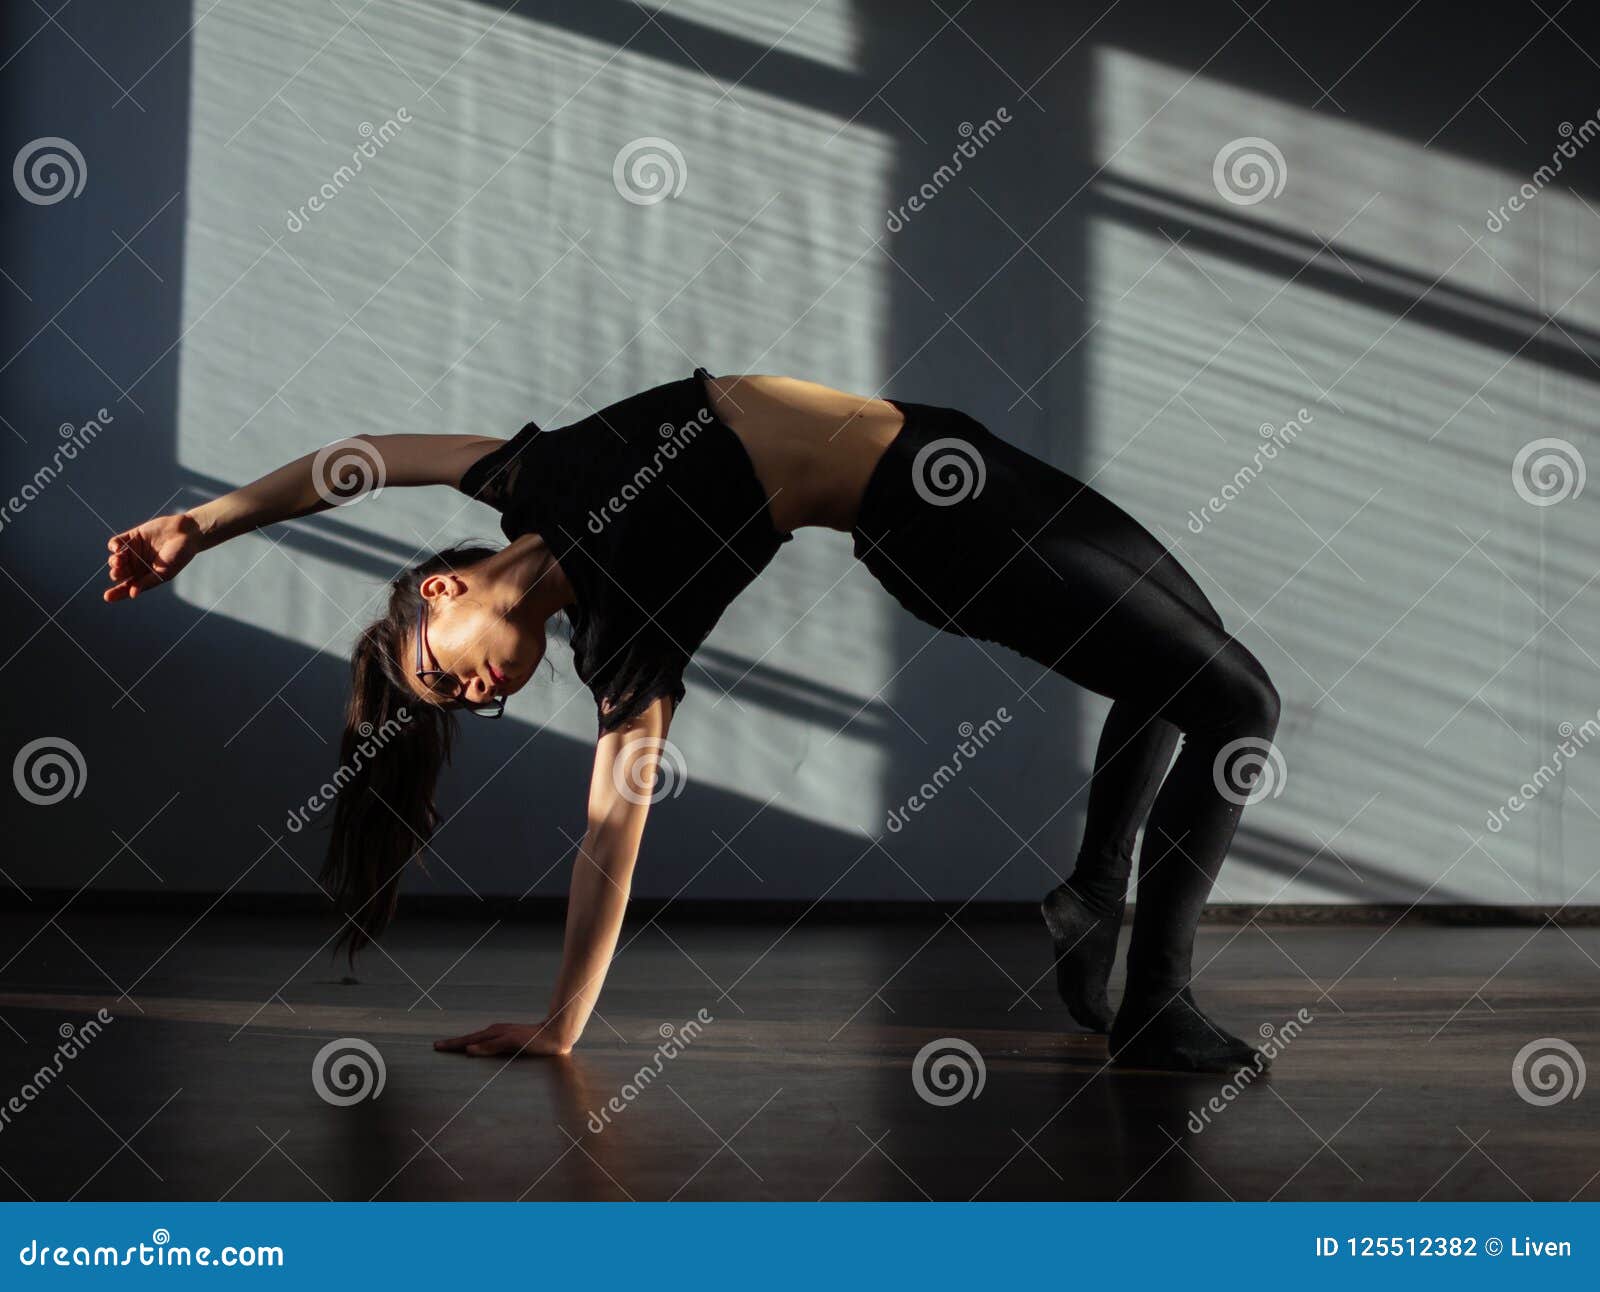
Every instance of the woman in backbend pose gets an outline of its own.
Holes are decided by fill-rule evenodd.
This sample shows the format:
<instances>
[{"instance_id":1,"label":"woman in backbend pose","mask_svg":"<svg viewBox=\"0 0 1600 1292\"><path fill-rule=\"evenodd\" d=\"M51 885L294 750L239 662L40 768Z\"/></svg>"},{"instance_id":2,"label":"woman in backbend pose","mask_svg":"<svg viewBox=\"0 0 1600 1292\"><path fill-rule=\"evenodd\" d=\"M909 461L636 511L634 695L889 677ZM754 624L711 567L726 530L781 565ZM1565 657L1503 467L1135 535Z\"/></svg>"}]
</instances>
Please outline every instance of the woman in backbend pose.
<instances>
[{"instance_id":1,"label":"woman in backbend pose","mask_svg":"<svg viewBox=\"0 0 1600 1292\"><path fill-rule=\"evenodd\" d=\"M1195 924L1229 847L1249 788L1223 772L1230 751L1265 752L1278 724L1279 698L1260 662L1235 639L1193 579L1155 537L1105 496L950 408L852 394L776 375L715 378L699 367L692 376L654 387L553 432L531 423L509 440L463 435L362 435L298 460L185 514L157 517L110 539L108 602L136 596L173 577L197 554L243 532L346 502L360 487L447 484L499 510L507 547L451 547L402 572L390 586L387 612L362 632L355 648L341 762L358 770L336 800L324 876L340 904L350 954L387 927L405 864L420 852L437 823L434 788L461 710L494 716L532 677L546 650L546 620L566 615L577 674L596 698L599 737L582 857L573 874L562 963L548 1016L436 1043L468 1054L566 1053L584 1031L616 944L650 798L654 755L684 694L684 668L727 606L801 527L823 526L851 534L854 554L908 611L936 628L1004 645L1113 701L1097 747L1082 846L1070 878L1043 899L1062 998L1078 1023L1108 1033L1112 1061L1125 1066L1219 1071L1258 1061L1256 1051L1202 1014L1189 989ZM1106 995L1138 830L1148 817L1125 988L1114 1016ZM362 735L398 718L399 733L367 760L354 756Z\"/></svg>"}]
</instances>

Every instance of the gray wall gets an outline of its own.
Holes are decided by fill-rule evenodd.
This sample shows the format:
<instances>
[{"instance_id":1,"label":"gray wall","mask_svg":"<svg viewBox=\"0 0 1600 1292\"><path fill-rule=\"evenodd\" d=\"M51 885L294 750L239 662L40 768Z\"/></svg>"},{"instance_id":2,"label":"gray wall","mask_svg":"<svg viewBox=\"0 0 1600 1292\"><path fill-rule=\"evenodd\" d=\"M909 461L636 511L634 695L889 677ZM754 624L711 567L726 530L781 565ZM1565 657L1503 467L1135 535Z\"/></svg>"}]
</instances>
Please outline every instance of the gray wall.
<instances>
[{"instance_id":1,"label":"gray wall","mask_svg":"<svg viewBox=\"0 0 1600 1292\"><path fill-rule=\"evenodd\" d=\"M58 17L8 5L1 78L9 157L40 136L70 139L88 170L82 194L47 205L4 194L0 492L15 497L0 535L9 760L40 736L71 741L87 767L81 794L49 807L4 796L5 879L24 888L305 891L319 842L284 825L333 767L347 649L392 570L443 541L497 534L494 514L445 490L394 492L228 545L148 601L102 606L104 538L151 513L190 505L335 438L361 431L511 432L531 417L551 427L693 368L784 373L972 412L999 433L1102 488L1173 545L1284 693L1281 793L1249 808L1219 900L1593 902L1600 752L1583 750L1598 702L1590 495L1547 505L1512 473L1524 444L1555 437L1590 455L1600 348L1600 200L1581 128L1551 183L1533 175L1600 106L1593 38L1570 9L1549 24L1535 7L1270 6L1254 21L1236 4L936 5L490 4L148 3L79 0ZM1106 702L1013 655L927 632L852 563L845 535L805 530L727 616L700 656L672 736L688 768L686 789L653 810L635 892L698 897L1024 899L1069 869L1082 823L1083 787ZM558 893L583 820L593 709L557 646L554 671L514 701L510 722L471 728L443 795L451 816L419 892ZM618 153L642 137L666 138L683 156L682 193L651 205L624 201L612 175ZM1268 140L1283 157L1283 189L1253 204L1226 200L1212 171L1220 149L1247 136ZM1003 706L1014 719L906 829L886 835L883 820ZM60 462L61 426L80 427L104 407L112 420L82 453ZM1544 763L1557 773L1497 831L1486 822ZM333 180L366 131L399 125L349 183ZM937 175L970 127L1000 126L947 183ZM1303 408L1303 430L1271 460L1257 450ZM1207 505L1247 465L1260 468L1221 509ZM1522 211L1489 219L1525 182L1539 189ZM323 210L289 219L327 182L339 190ZM886 220L927 184L924 209Z\"/></svg>"}]
</instances>

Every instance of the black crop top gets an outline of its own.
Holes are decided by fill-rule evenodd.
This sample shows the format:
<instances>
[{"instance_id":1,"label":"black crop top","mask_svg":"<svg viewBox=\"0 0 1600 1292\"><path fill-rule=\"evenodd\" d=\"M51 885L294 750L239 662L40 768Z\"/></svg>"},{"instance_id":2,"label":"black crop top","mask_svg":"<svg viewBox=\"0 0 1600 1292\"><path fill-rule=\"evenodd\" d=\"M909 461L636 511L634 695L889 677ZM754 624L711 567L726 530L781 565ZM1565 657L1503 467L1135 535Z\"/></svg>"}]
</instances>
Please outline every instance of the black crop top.
<instances>
[{"instance_id":1,"label":"black crop top","mask_svg":"<svg viewBox=\"0 0 1600 1292\"><path fill-rule=\"evenodd\" d=\"M664 694L681 704L688 661L735 597L759 574L793 533L776 530L762 485L742 440L713 413L705 386L706 369L696 368L693 376L632 395L566 427L545 431L531 421L504 445L475 462L460 481L461 491L500 510L502 530L509 540L534 531L543 537L575 590L576 603L565 608L577 675L595 696L599 731L613 730Z\"/></svg>"}]
</instances>

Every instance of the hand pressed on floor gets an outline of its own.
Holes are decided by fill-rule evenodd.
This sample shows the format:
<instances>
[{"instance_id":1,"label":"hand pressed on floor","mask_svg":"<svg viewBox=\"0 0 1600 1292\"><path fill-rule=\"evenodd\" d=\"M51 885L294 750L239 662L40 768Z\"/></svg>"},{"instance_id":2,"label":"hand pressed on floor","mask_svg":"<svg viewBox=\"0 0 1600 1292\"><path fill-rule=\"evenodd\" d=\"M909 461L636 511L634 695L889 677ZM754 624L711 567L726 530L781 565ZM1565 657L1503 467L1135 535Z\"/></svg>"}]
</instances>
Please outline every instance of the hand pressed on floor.
<instances>
[{"instance_id":1,"label":"hand pressed on floor","mask_svg":"<svg viewBox=\"0 0 1600 1292\"><path fill-rule=\"evenodd\" d=\"M553 1022L547 1021L535 1025L499 1023L469 1034L435 1041L434 1048L438 1050L464 1053L471 1056L558 1056L570 1053L572 1046L561 1038Z\"/></svg>"}]
</instances>

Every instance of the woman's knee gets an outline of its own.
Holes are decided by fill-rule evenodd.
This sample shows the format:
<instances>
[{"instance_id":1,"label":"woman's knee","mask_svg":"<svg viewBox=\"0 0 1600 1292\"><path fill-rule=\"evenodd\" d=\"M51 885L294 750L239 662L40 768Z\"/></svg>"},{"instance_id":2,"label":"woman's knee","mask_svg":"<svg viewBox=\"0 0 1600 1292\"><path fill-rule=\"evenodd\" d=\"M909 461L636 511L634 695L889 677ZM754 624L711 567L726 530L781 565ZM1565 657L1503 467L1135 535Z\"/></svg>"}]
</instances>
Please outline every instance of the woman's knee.
<instances>
[{"instance_id":1,"label":"woman's knee","mask_svg":"<svg viewBox=\"0 0 1600 1292\"><path fill-rule=\"evenodd\" d=\"M1246 733L1270 739L1277 729L1281 711L1281 700L1278 690L1264 667L1253 654L1233 640L1231 649L1237 647L1230 674L1228 697L1235 724Z\"/></svg>"},{"instance_id":2,"label":"woman's knee","mask_svg":"<svg viewBox=\"0 0 1600 1292\"><path fill-rule=\"evenodd\" d=\"M1231 636L1196 675L1193 686L1184 688L1193 695L1182 714L1170 714L1171 719L1191 734L1207 729L1232 738L1246 735L1270 740L1277 729L1281 707L1280 695L1264 667L1253 654Z\"/></svg>"}]
</instances>

